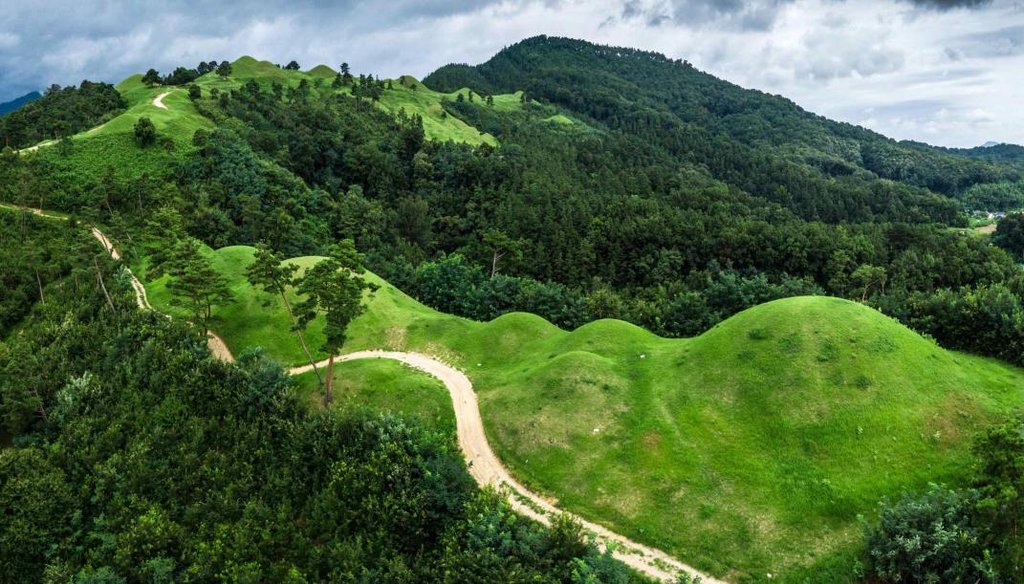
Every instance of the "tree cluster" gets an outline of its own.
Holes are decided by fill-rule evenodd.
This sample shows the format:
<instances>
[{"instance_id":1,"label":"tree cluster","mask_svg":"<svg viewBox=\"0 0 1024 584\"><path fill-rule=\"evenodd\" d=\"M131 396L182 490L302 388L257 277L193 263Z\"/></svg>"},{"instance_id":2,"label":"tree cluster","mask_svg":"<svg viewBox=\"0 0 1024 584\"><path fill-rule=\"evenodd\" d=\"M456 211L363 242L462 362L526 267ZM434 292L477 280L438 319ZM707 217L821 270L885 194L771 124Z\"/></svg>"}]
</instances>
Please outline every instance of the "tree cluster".
<instances>
[{"instance_id":1,"label":"tree cluster","mask_svg":"<svg viewBox=\"0 0 1024 584\"><path fill-rule=\"evenodd\" d=\"M231 74L232 66L230 62L226 61L218 62L214 60L209 62L203 61L195 68L178 66L170 73L162 77L156 69L149 69L143 76L142 80L144 84L151 86L159 85L180 86L188 85L207 73L215 72L222 77L226 77Z\"/></svg>"}]
</instances>

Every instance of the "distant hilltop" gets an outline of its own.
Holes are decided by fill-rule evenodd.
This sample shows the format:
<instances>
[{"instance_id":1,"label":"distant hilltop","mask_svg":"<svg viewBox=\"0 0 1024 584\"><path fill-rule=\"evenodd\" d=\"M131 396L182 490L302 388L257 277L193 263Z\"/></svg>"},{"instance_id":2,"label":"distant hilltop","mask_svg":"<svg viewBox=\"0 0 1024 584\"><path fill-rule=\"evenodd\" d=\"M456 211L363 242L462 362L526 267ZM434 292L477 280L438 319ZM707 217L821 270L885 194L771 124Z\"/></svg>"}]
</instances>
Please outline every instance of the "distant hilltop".
<instances>
[{"instance_id":1,"label":"distant hilltop","mask_svg":"<svg viewBox=\"0 0 1024 584\"><path fill-rule=\"evenodd\" d=\"M33 91L29 93L8 102L0 103L0 115L4 115L18 109L23 105L41 98L43 96L37 91Z\"/></svg>"}]
</instances>

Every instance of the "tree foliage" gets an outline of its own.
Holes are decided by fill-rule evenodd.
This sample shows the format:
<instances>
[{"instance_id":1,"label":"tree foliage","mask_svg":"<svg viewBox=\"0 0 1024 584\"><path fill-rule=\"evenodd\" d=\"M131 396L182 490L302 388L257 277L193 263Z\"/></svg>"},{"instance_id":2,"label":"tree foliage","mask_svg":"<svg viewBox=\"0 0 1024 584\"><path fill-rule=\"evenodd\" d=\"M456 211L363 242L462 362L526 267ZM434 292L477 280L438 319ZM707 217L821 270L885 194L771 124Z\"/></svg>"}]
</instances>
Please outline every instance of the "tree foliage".
<instances>
[{"instance_id":1,"label":"tree foliage","mask_svg":"<svg viewBox=\"0 0 1024 584\"><path fill-rule=\"evenodd\" d=\"M208 258L202 254L197 243L189 238L180 241L174 252L168 269L171 279L166 286L172 295L172 304L185 308L192 314L195 322L202 327L204 334L208 331L214 305L228 303L233 297L223 275L214 268Z\"/></svg>"},{"instance_id":2,"label":"tree foliage","mask_svg":"<svg viewBox=\"0 0 1024 584\"><path fill-rule=\"evenodd\" d=\"M156 143L157 135L156 129L151 120L147 117L140 117L134 126L134 136L137 145L144 148L151 146Z\"/></svg>"},{"instance_id":3,"label":"tree foliage","mask_svg":"<svg viewBox=\"0 0 1024 584\"><path fill-rule=\"evenodd\" d=\"M0 144L17 149L33 145L41 141L69 136L102 124L125 109L128 105L111 84L82 81L78 87L71 86L65 87L53 86L46 91L44 96L0 118Z\"/></svg>"}]
</instances>

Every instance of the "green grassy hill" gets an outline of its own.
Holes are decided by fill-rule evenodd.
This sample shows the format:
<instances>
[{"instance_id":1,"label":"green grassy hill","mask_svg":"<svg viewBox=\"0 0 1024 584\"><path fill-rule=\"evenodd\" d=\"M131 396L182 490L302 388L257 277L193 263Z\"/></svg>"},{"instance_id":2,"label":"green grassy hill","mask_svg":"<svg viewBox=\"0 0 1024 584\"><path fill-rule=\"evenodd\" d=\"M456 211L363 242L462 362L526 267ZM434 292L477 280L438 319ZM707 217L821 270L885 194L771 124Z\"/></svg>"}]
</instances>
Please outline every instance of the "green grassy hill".
<instances>
[{"instance_id":1,"label":"green grassy hill","mask_svg":"<svg viewBox=\"0 0 1024 584\"><path fill-rule=\"evenodd\" d=\"M93 184L109 171L118 180L132 180L142 176L161 177L172 171L175 161L193 151L192 137L197 129L214 130L215 124L198 112L185 87L147 86L142 81L142 75L138 74L124 79L116 87L128 104L127 110L104 124L75 135L70 152L58 153L53 140L42 143L37 155L44 157L67 179L64 184ZM419 114L422 118L427 139L443 141L452 140L473 145L487 144L498 145L495 138L469 125L455 116L444 113L442 99L455 99L458 92L447 94L432 91L410 77L404 77L392 83L393 89L384 91L377 106L395 116L402 110L408 115ZM285 70L267 61L259 61L251 57L242 57L233 63L231 76L224 78L210 72L196 80L204 98L209 99L213 89L224 92L240 87L251 79L268 88L274 82L295 88L304 78L313 85L315 92L347 92L349 88L333 89L330 83L336 73L323 64L306 72ZM140 117L148 117L154 124L159 135L171 139L168 147L138 148L134 141L134 127ZM520 93L494 96L494 108L507 111L521 107ZM53 193L51 200L66 204L73 204L64 193ZM166 110L155 106L152 101L163 93ZM322 84L316 89L317 80Z\"/></svg>"},{"instance_id":2,"label":"green grassy hill","mask_svg":"<svg viewBox=\"0 0 1024 584\"><path fill-rule=\"evenodd\" d=\"M977 428L1024 405L1024 372L998 362L946 351L874 310L853 302L825 297L801 297L772 302L741 313L695 339L665 340L621 321L598 321L567 333L533 315L513 313L484 324L450 316L428 309L371 274L381 288L370 301L368 313L353 324L348 350L381 348L427 352L459 365L474 381L491 442L515 475L565 506L631 537L662 548L717 575L755 581L770 573L785 581L840 581L850 579L860 531L857 514L871 515L879 498L934 483L964 481L971 435ZM235 352L257 345L288 364L303 362L280 301L252 290L241 275L253 252L249 247L231 247L209 252L232 283L237 303L217 309L217 329ZM153 303L168 311L163 279L148 284ZM316 324L308 336L315 347L321 338ZM309 267L316 258L289 260Z\"/></svg>"},{"instance_id":3,"label":"green grassy hill","mask_svg":"<svg viewBox=\"0 0 1024 584\"><path fill-rule=\"evenodd\" d=\"M411 76L405 76L392 81L393 89L384 92L379 103L381 107L395 114L404 109L408 115L418 114L423 118L425 133L428 139L442 141L451 140L476 145L486 143L493 146L497 144L497 140L489 134L480 131L454 116L445 113L441 102L445 100L455 101L460 93L467 99L471 89L465 87L449 93L438 92L430 89ZM493 109L500 111L513 111L521 109L521 92L493 96ZM477 93L475 99L482 101L484 98Z\"/></svg>"},{"instance_id":4,"label":"green grassy hill","mask_svg":"<svg viewBox=\"0 0 1024 584\"><path fill-rule=\"evenodd\" d=\"M127 149L134 126L140 117L149 117L161 135L170 137L179 149L190 149L192 136L197 129L213 129L213 123L198 112L189 98L185 87L146 86L140 73L122 80L116 87L129 104L127 111L99 127L78 134L73 138L82 152L80 161L71 160L69 165L91 168L88 163L93 159L107 161L107 165L130 168L138 165L132 160L139 152ZM434 92L410 76L405 76L392 82L393 89L385 91L377 105L396 116L402 109L409 115L418 114L423 118L425 134L428 139L442 141L452 140L473 145L498 143L494 137L469 125L455 116L446 114L441 104L444 99L455 100L459 93L469 95L467 87L452 93ZM275 82L295 88L304 79L311 83L322 81L321 91L348 91L347 87L337 90L329 86L337 72L325 65L318 65L307 72L284 70L270 62L244 56L232 63L232 75L224 79L215 73L208 73L195 81L207 98L211 89L227 91L239 88L249 79L268 87ZM493 108L502 111L510 111L520 108L521 91L511 94L495 95ZM153 105L154 98L169 91L163 102L168 109L159 108ZM141 172L118 173L127 176L139 176ZM41 145L52 146L52 140Z\"/></svg>"}]
</instances>

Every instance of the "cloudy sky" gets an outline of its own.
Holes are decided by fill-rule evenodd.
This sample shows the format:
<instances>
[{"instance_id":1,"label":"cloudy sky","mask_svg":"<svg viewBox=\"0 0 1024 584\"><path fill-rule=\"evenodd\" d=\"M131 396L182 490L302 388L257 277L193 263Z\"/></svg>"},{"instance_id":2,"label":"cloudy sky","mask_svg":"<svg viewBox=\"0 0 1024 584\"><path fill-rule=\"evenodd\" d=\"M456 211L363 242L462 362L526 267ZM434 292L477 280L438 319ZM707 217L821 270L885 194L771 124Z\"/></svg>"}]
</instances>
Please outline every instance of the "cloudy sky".
<instances>
[{"instance_id":1,"label":"cloudy sky","mask_svg":"<svg viewBox=\"0 0 1024 584\"><path fill-rule=\"evenodd\" d=\"M990 140L1024 143L1024 0L438 0L410 1L224 0L139 0L135 2L86 0L4 0L0 6L0 102L53 83L68 84L84 79L115 81L153 66L161 70L209 59L231 59L246 54L278 62L296 59L305 68L321 62L334 66L347 60L355 71L391 76L409 73L419 77L448 62L479 63L506 45L536 34L569 36L601 43L655 50L743 86L785 95L811 111L868 127L894 137L951 146L974 146Z\"/></svg>"}]
</instances>

